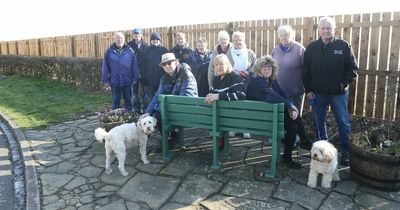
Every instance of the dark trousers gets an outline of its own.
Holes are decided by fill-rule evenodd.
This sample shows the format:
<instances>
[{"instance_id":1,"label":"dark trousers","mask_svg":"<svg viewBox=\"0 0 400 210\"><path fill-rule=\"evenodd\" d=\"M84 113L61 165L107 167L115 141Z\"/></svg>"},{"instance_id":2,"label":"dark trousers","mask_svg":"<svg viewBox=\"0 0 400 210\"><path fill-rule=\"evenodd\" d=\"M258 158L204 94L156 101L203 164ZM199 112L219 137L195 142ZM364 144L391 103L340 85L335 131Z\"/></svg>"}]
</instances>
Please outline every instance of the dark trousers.
<instances>
[{"instance_id":1,"label":"dark trousers","mask_svg":"<svg viewBox=\"0 0 400 210\"><path fill-rule=\"evenodd\" d=\"M302 141L309 141L305 131L304 125L302 121L301 117L296 118L298 119L292 120L290 117L288 110L285 110L284 123L284 127L286 132L284 140L285 141L284 150L284 155L283 153L284 158L288 160L292 160L292 153L294 144L295 142L296 136L298 133L301 140Z\"/></svg>"}]
</instances>

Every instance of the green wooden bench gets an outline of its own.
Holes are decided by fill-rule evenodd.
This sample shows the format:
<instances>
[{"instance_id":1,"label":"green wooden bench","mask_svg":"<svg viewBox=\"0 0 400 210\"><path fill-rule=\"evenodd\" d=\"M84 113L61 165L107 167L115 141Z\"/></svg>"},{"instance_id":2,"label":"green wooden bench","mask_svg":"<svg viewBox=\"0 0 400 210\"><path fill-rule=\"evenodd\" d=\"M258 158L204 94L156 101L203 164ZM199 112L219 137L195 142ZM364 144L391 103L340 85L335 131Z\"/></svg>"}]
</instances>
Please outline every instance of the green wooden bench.
<instances>
[{"instance_id":1,"label":"green wooden bench","mask_svg":"<svg viewBox=\"0 0 400 210\"><path fill-rule=\"evenodd\" d=\"M221 165L219 161L219 152L217 142L218 137L224 138L224 143L225 147L221 153L226 155L230 150L229 137L227 133L230 131L244 133L248 133L265 136L271 139L272 147L272 158L270 167L266 172L264 176L274 178L276 173L276 163L280 153L280 140L283 136L284 132L284 104L271 104L263 102L246 100L236 101L218 101L214 102L210 105L206 103L204 97L191 97L167 95L159 95L162 124L162 155L164 160L170 160L168 140L168 132L172 129L178 128L178 146L184 146L184 135L183 128L198 128L209 129L212 137L213 145L213 159L211 167L214 169L219 169Z\"/></svg>"}]
</instances>

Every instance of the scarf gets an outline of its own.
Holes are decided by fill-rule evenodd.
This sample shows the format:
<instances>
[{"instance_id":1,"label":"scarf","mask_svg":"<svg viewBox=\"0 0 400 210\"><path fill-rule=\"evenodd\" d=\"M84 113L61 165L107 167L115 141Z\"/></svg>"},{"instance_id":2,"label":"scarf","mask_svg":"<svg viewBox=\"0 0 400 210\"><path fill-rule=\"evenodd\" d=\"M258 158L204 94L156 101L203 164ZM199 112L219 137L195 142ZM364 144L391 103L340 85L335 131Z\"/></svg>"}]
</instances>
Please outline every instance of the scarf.
<instances>
[{"instance_id":1,"label":"scarf","mask_svg":"<svg viewBox=\"0 0 400 210\"><path fill-rule=\"evenodd\" d=\"M247 71L248 65L248 55L247 48L245 47L240 48L242 49L237 49L231 48L231 52L234 63L233 69L235 70L242 71Z\"/></svg>"}]
</instances>

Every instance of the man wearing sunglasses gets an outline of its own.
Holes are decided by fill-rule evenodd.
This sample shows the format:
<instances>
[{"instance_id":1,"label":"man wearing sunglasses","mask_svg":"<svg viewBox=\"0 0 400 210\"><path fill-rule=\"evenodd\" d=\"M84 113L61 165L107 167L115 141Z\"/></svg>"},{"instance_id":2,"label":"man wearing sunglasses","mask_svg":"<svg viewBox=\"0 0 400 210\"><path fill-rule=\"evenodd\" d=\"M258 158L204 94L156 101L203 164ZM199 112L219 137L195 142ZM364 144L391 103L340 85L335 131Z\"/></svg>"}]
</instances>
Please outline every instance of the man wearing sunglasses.
<instances>
[{"instance_id":1,"label":"man wearing sunglasses","mask_svg":"<svg viewBox=\"0 0 400 210\"><path fill-rule=\"evenodd\" d=\"M185 63L180 63L173 53L166 53L162 55L160 66L164 69L165 74L161 78L158 90L155 94L150 103L147 107L144 114L139 118L143 118L150 115L157 118L157 126L161 131L161 117L159 103L159 98L158 100L160 94L175 95L195 97L198 97L198 92L196 80L194 76L191 71L190 66Z\"/></svg>"}]
</instances>

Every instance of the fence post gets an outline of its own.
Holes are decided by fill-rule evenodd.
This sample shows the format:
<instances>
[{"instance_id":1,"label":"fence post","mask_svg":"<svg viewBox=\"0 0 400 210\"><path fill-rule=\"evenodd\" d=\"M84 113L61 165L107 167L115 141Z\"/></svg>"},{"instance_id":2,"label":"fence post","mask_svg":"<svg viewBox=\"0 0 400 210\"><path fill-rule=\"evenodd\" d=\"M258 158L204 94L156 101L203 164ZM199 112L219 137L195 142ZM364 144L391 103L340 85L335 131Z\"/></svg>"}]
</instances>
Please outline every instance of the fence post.
<instances>
[{"instance_id":1,"label":"fence post","mask_svg":"<svg viewBox=\"0 0 400 210\"><path fill-rule=\"evenodd\" d=\"M96 32L93 37L94 37L94 45L95 57L98 58L99 58L98 45L98 36Z\"/></svg>"},{"instance_id":2,"label":"fence post","mask_svg":"<svg viewBox=\"0 0 400 210\"><path fill-rule=\"evenodd\" d=\"M71 48L72 54L71 52L72 56L72 57L76 57L75 46L75 36L72 36L71 39Z\"/></svg>"},{"instance_id":3,"label":"fence post","mask_svg":"<svg viewBox=\"0 0 400 210\"><path fill-rule=\"evenodd\" d=\"M171 48L172 48L173 44L172 46L173 42L173 34L171 25L168 29L168 49Z\"/></svg>"}]
</instances>

